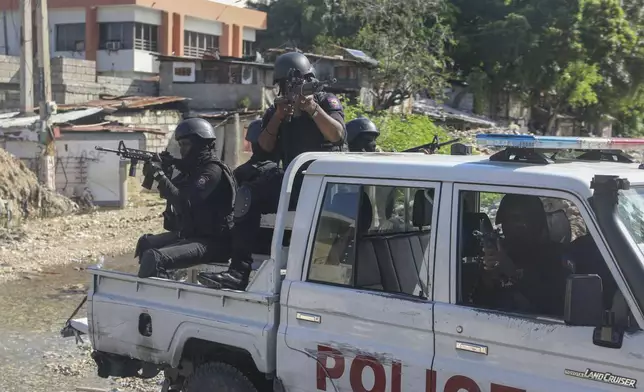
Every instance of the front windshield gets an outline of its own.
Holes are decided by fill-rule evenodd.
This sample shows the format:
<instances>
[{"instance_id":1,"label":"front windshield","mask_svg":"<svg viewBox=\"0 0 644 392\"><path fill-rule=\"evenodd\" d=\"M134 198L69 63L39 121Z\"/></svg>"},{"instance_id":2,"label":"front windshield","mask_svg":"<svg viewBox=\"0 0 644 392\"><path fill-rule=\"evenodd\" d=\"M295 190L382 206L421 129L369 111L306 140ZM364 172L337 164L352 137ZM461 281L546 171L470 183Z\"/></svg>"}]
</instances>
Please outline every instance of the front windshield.
<instances>
[{"instance_id":1,"label":"front windshield","mask_svg":"<svg viewBox=\"0 0 644 392\"><path fill-rule=\"evenodd\" d=\"M623 190L619 191L618 204L618 216L620 220L624 225L632 238L637 244L640 251L644 254L644 186L634 186L627 190Z\"/></svg>"}]
</instances>

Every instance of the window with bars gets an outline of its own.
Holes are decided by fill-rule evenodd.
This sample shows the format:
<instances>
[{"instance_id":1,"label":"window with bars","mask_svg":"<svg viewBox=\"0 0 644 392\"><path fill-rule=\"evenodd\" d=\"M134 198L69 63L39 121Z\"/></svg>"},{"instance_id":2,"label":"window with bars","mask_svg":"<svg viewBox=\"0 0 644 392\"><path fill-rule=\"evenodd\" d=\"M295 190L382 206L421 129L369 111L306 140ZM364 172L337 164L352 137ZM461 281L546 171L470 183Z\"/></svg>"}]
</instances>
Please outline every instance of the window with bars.
<instances>
[{"instance_id":1,"label":"window with bars","mask_svg":"<svg viewBox=\"0 0 644 392\"><path fill-rule=\"evenodd\" d=\"M85 50L85 23L75 23L73 24L58 24L55 29L56 39L55 51L66 51L79 52Z\"/></svg>"},{"instance_id":2,"label":"window with bars","mask_svg":"<svg viewBox=\"0 0 644 392\"><path fill-rule=\"evenodd\" d=\"M184 55L190 57L202 57L204 53L207 49L219 47L219 36L195 32L186 30L184 33Z\"/></svg>"},{"instance_id":3,"label":"window with bars","mask_svg":"<svg viewBox=\"0 0 644 392\"><path fill-rule=\"evenodd\" d=\"M134 22L111 22L107 23L99 23L99 49L103 50L112 49L116 46L109 43L114 43L118 42L117 47L124 50L133 49L134 37Z\"/></svg>"},{"instance_id":4,"label":"window with bars","mask_svg":"<svg viewBox=\"0 0 644 392\"><path fill-rule=\"evenodd\" d=\"M243 40L243 56L252 56L254 53L254 42L252 41Z\"/></svg>"},{"instance_id":5,"label":"window with bars","mask_svg":"<svg viewBox=\"0 0 644 392\"><path fill-rule=\"evenodd\" d=\"M158 52L158 45L159 35L158 26L149 24L140 23L136 22L134 26L135 32L134 49L142 50L152 52Z\"/></svg>"},{"instance_id":6,"label":"window with bars","mask_svg":"<svg viewBox=\"0 0 644 392\"><path fill-rule=\"evenodd\" d=\"M134 49L152 52L158 52L159 30L158 26L154 25L136 22L112 22L108 23L99 23L99 49L106 50L110 50L116 47L119 49ZM117 46L109 43L118 42Z\"/></svg>"}]
</instances>

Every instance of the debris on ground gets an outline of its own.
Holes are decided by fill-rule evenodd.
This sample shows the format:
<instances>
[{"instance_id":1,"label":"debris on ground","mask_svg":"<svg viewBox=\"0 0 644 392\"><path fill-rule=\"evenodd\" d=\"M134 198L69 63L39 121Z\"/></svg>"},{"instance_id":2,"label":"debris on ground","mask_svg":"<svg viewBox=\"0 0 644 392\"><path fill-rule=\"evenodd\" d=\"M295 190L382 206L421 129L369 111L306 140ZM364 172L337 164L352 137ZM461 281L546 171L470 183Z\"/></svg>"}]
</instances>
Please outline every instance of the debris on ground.
<instances>
[{"instance_id":1,"label":"debris on ground","mask_svg":"<svg viewBox=\"0 0 644 392\"><path fill-rule=\"evenodd\" d=\"M78 207L73 201L39 184L36 174L23 162L3 149L0 149L0 227L15 226L19 222L27 218L44 218L65 215L77 211Z\"/></svg>"}]
</instances>

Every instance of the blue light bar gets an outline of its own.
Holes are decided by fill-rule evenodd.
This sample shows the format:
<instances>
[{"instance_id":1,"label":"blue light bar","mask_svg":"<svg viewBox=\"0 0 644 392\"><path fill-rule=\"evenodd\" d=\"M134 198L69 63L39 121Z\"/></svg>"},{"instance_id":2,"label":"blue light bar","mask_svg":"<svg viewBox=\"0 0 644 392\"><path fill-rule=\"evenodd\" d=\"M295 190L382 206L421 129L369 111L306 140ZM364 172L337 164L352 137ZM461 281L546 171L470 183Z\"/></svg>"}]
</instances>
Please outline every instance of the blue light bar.
<instances>
[{"instance_id":1,"label":"blue light bar","mask_svg":"<svg viewBox=\"0 0 644 392\"><path fill-rule=\"evenodd\" d=\"M476 139L477 145L481 146L496 147L507 147L533 149L548 149L552 150L561 149L590 150L644 150L644 139L616 138L565 137L549 136L521 135L495 134L477 134Z\"/></svg>"}]
</instances>

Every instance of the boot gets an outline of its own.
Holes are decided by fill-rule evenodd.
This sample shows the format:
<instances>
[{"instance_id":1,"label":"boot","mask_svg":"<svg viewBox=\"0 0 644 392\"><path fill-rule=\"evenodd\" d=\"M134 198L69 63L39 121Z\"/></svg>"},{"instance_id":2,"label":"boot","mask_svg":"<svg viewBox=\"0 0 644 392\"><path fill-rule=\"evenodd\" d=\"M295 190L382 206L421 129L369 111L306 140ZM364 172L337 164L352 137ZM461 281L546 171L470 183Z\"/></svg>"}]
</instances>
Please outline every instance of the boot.
<instances>
[{"instance_id":1,"label":"boot","mask_svg":"<svg viewBox=\"0 0 644 392\"><path fill-rule=\"evenodd\" d=\"M250 271L240 271L231 268L227 271L218 273L205 272L199 273L197 279L199 283L207 287L217 289L245 290L249 282Z\"/></svg>"}]
</instances>

